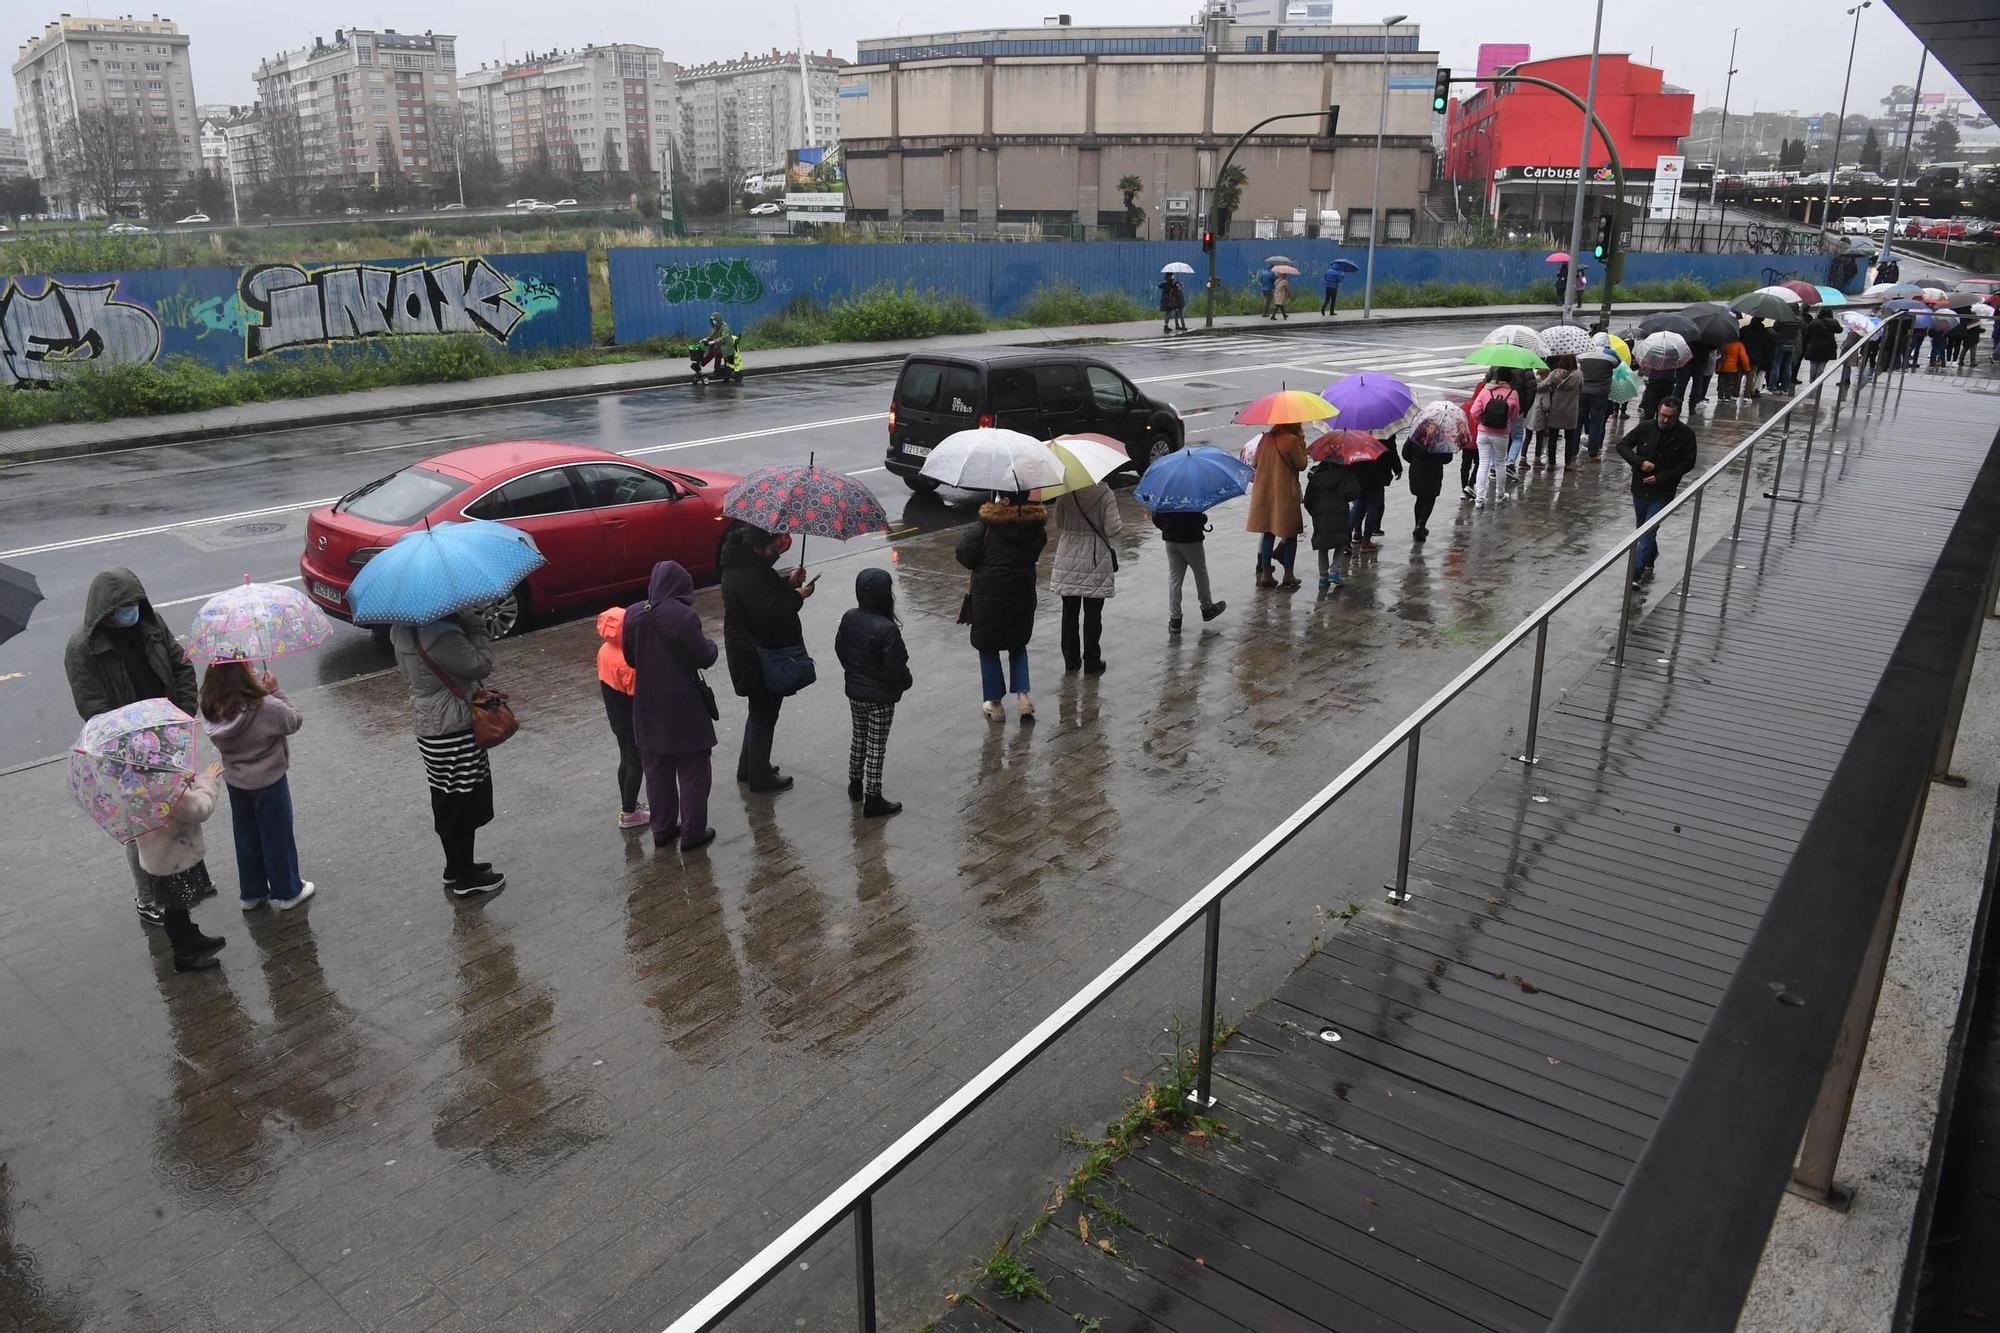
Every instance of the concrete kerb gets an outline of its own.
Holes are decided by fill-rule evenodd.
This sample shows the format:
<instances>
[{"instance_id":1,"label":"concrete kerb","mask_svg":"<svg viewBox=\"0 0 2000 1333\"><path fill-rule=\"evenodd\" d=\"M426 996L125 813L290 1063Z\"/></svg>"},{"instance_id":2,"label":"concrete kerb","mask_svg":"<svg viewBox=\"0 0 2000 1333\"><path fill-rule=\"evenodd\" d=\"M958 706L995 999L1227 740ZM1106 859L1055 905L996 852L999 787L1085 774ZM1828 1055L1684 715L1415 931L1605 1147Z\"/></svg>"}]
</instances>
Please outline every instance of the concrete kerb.
<instances>
[{"instance_id":1,"label":"concrete kerb","mask_svg":"<svg viewBox=\"0 0 2000 1333\"><path fill-rule=\"evenodd\" d=\"M526 372L457 383L394 386L312 398L262 402L162 416L60 424L0 432L0 467L204 440L444 413L477 408L686 385L694 378L679 357L612 365ZM1151 319L1142 322L986 332L897 342L834 344L753 352L752 374L790 374L895 361L915 351L988 346L1112 343L1158 336ZM1540 320L1560 318L1546 306L1514 306L1381 310L1371 318L1302 316L1296 325L1252 316L1219 317L1214 329L1191 327L1186 337L1249 334L1278 338L1309 329L1418 325L1480 318ZM1613 307L1617 314L1634 318L1679 307L1673 304L1631 303Z\"/></svg>"}]
</instances>

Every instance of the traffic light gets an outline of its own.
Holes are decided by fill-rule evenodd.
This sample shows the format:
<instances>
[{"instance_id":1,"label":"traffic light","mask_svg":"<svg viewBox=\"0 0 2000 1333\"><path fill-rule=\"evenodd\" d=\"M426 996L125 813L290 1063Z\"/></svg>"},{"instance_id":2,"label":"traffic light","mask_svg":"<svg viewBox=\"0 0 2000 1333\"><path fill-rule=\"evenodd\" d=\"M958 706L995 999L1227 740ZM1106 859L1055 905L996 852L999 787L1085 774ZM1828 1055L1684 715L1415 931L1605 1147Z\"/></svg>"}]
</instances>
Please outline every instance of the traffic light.
<instances>
[{"instance_id":1,"label":"traffic light","mask_svg":"<svg viewBox=\"0 0 2000 1333\"><path fill-rule=\"evenodd\" d=\"M1449 87L1451 80L1451 70L1440 66L1435 73L1432 107L1434 114L1444 114L1447 110L1450 97Z\"/></svg>"},{"instance_id":2,"label":"traffic light","mask_svg":"<svg viewBox=\"0 0 2000 1333\"><path fill-rule=\"evenodd\" d=\"M1615 217L1610 214L1600 215L1597 238L1593 250L1593 257L1600 262L1604 262L1613 244L1615 223Z\"/></svg>"},{"instance_id":3,"label":"traffic light","mask_svg":"<svg viewBox=\"0 0 2000 1333\"><path fill-rule=\"evenodd\" d=\"M1329 105L1326 112L1325 133L1324 137L1331 140L1337 137L1337 131L1339 116L1339 107L1335 105Z\"/></svg>"},{"instance_id":4,"label":"traffic light","mask_svg":"<svg viewBox=\"0 0 2000 1333\"><path fill-rule=\"evenodd\" d=\"M1201 237L1201 249L1204 254L1213 254L1215 250L1215 236L1213 232L1204 230Z\"/></svg>"}]
</instances>

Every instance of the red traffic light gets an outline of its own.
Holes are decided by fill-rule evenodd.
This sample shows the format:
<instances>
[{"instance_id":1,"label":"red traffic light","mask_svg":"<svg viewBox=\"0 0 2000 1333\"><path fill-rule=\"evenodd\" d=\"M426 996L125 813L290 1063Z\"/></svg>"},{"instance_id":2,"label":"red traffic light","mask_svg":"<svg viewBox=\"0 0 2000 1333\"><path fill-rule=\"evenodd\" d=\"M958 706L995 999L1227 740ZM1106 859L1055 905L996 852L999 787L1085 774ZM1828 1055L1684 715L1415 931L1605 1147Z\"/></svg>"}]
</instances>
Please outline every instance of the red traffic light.
<instances>
[{"instance_id":1,"label":"red traffic light","mask_svg":"<svg viewBox=\"0 0 2000 1333\"><path fill-rule=\"evenodd\" d=\"M1203 231L1201 239L1201 247L1204 254L1213 253L1215 248L1215 237L1213 231Z\"/></svg>"}]
</instances>

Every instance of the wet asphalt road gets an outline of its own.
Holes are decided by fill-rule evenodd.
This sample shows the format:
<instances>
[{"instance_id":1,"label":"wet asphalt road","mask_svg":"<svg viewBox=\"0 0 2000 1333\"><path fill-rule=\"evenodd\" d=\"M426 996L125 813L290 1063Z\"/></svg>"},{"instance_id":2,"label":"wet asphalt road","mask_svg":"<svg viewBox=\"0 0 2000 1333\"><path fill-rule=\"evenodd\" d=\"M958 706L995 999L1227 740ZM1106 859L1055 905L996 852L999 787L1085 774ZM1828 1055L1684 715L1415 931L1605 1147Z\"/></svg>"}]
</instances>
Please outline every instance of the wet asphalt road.
<instances>
[{"instance_id":1,"label":"wet asphalt road","mask_svg":"<svg viewBox=\"0 0 2000 1333\"><path fill-rule=\"evenodd\" d=\"M27 633L0 647L0 771L49 757L73 741L76 723L60 668L64 642L75 626L88 582L103 567L135 569L171 625L182 628L208 596L243 579L296 581L308 511L371 479L451 448L510 438L560 438L672 465L740 471L817 454L819 461L859 476L882 498L898 528L921 530L965 521L965 504L913 497L882 465L894 362L829 371L761 376L738 386L679 387L170 446L21 466L0 477L0 558L35 572L47 599ZM1457 360L1486 331L1484 320L1357 331L1307 315L1278 337L1244 334L1104 346L1093 350L1186 415L1190 443L1235 443L1255 432L1227 424L1238 406L1282 384L1318 389L1337 375L1367 369L1397 374L1417 387L1420 398L1462 389L1481 373ZM368 634L342 625L327 647L286 661L287 677L327 684L383 668L387 660Z\"/></svg>"}]
</instances>

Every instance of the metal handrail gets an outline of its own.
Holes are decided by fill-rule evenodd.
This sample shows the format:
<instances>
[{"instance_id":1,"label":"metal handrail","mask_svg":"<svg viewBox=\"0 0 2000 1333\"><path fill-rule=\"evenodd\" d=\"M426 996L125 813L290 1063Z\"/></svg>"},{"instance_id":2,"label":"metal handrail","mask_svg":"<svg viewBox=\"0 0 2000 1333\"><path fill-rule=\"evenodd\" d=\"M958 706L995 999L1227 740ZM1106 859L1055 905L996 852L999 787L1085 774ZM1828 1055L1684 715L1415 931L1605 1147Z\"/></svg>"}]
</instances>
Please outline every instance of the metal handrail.
<instances>
[{"instance_id":1,"label":"metal handrail","mask_svg":"<svg viewBox=\"0 0 2000 1333\"><path fill-rule=\"evenodd\" d=\"M1397 875L1389 900L1406 901L1417 760L1423 725L1477 681L1533 631L1538 638L1525 763L1532 763L1549 619L1623 556L1631 569L1637 544L1685 504L1693 502L1697 521L1704 490L1743 457L1743 497L1750 491L1751 456L1757 443L1808 399L1801 391L1648 520L1527 617L1097 975L668 1326L664 1333L706 1333L764 1287L785 1266L851 1214L855 1219L857 1326L865 1333L875 1333L872 1198L920 1154L976 1109L1199 919L1205 918L1203 1026L1197 1042L1197 1085L1189 1100L1204 1108L1212 1105L1213 1018L1221 901L1399 747L1409 743ZM1873 348L1893 319L1843 350L1810 385L1815 424L1825 382L1862 350ZM1624 595L1614 662L1621 666L1633 599ZM1744 508L1740 495L1731 540L1738 540ZM1845 395L1844 383L1837 391L1834 427ZM1692 573L1694 534L1689 534L1688 572Z\"/></svg>"}]
</instances>

